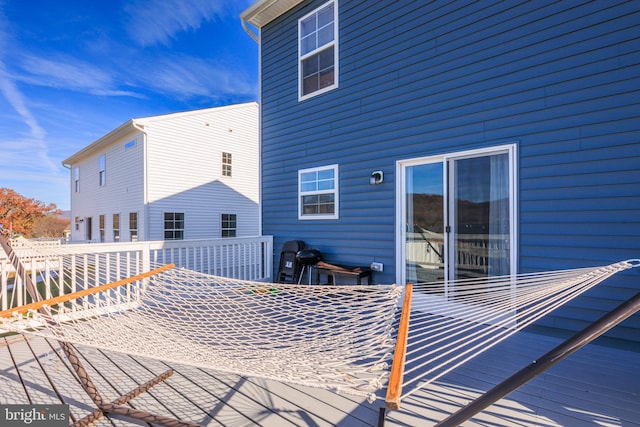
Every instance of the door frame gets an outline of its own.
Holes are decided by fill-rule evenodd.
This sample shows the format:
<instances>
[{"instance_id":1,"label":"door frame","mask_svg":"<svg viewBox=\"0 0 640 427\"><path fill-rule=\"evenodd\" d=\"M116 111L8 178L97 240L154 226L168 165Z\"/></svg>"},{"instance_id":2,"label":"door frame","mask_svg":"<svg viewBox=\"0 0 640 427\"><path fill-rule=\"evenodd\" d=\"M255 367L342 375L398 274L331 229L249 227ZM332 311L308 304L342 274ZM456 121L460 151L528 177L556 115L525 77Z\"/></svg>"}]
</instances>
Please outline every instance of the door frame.
<instances>
[{"instance_id":1,"label":"door frame","mask_svg":"<svg viewBox=\"0 0 640 427\"><path fill-rule=\"evenodd\" d=\"M518 163L517 142L506 144L481 148L413 158L397 160L395 170L397 179L396 180L395 222L396 230L396 283L402 284L406 283L406 186L406 168L427 163L441 162L445 163L443 180L444 184L443 193L444 199L445 217L449 217L449 195L452 189L448 182L448 171L446 165L448 161L494 154L507 153L509 158L510 201L509 206L511 215L510 220L510 235L511 251L510 255L511 275L516 276L518 268L518 172ZM449 280L449 264L450 250L445 250L445 281Z\"/></svg>"}]
</instances>

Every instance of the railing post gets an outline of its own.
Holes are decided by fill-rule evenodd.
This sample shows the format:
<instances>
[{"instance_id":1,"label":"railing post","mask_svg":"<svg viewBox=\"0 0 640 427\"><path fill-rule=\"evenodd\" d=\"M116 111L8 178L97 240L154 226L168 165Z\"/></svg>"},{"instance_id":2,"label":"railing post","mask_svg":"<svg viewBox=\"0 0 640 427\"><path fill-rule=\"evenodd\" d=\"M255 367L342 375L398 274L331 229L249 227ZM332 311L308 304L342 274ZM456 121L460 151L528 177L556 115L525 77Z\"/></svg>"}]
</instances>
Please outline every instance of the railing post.
<instances>
[{"instance_id":1,"label":"railing post","mask_svg":"<svg viewBox=\"0 0 640 427\"><path fill-rule=\"evenodd\" d=\"M148 241L144 241L141 248L142 256L142 272L150 271L151 269L151 249L150 244Z\"/></svg>"}]
</instances>

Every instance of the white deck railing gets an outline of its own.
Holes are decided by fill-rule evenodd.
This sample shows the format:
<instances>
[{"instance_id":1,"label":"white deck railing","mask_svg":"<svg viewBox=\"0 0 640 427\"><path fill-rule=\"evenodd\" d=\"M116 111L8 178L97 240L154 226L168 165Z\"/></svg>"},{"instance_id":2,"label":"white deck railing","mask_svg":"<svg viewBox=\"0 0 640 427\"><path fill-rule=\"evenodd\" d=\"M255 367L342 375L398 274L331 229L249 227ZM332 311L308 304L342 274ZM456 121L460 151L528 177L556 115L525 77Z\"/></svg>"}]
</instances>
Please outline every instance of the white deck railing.
<instances>
[{"instance_id":1,"label":"white deck railing","mask_svg":"<svg viewBox=\"0 0 640 427\"><path fill-rule=\"evenodd\" d=\"M29 245L34 245L37 253L37 246L55 247L55 257L42 247L50 255L42 256L21 249L19 241L14 241L12 245L43 297L47 298L97 285L101 282L116 281L151 269L154 265L172 263L179 267L213 275L245 280L270 282L273 269L273 236L247 237L194 240L77 244L64 244L52 242L28 241ZM19 278L15 279L15 271L5 253L0 248L0 310L6 310L29 302L24 284Z\"/></svg>"}]
</instances>

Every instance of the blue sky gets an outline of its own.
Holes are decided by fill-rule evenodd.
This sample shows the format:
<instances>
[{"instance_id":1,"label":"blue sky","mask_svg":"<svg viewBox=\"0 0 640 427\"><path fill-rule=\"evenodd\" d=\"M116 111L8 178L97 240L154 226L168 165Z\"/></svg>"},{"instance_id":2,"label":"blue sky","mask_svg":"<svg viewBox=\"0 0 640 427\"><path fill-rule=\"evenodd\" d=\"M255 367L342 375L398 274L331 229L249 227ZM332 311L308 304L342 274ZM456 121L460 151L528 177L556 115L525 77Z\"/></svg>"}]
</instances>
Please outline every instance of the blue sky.
<instances>
[{"instance_id":1,"label":"blue sky","mask_svg":"<svg viewBox=\"0 0 640 427\"><path fill-rule=\"evenodd\" d=\"M27 197L55 204L62 209L69 209L69 172L60 162L129 119L258 100L258 46L242 29L238 15L255 0L0 0L0 187L9 187Z\"/></svg>"}]
</instances>

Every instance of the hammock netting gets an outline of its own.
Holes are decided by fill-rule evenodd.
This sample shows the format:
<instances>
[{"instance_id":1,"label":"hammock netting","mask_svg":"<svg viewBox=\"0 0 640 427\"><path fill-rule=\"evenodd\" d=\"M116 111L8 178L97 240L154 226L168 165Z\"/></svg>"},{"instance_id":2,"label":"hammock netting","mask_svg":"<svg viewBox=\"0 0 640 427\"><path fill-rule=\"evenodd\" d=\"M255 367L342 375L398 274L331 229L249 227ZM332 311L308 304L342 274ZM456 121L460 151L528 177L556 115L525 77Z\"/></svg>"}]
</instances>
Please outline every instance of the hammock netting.
<instances>
[{"instance_id":1,"label":"hammock netting","mask_svg":"<svg viewBox=\"0 0 640 427\"><path fill-rule=\"evenodd\" d=\"M343 287L285 285L234 280L177 268L150 277L141 289L117 289L65 303L64 311L59 314L55 307L46 307L44 313L31 310L27 316L17 315L3 322L0 327L20 332L27 332L58 340L223 371L305 385L311 384L341 392L368 395L380 388L393 352L392 326L401 289L395 286ZM58 322L58 328L43 328L50 316Z\"/></svg>"},{"instance_id":2,"label":"hammock netting","mask_svg":"<svg viewBox=\"0 0 640 427\"><path fill-rule=\"evenodd\" d=\"M14 312L0 319L0 328L17 332L26 332L63 341L243 375L275 380L375 398L383 393L394 357L404 286L367 285L363 286L291 285L236 280L173 267L117 287L24 312ZM515 333L619 271L640 265L637 259L601 267L413 285L402 398L406 397ZM15 251L31 261L31 275L54 276L60 285L59 293L67 293L104 284L142 272L139 260L110 254L69 254L69 249L32 247L25 243Z\"/></svg>"}]
</instances>

